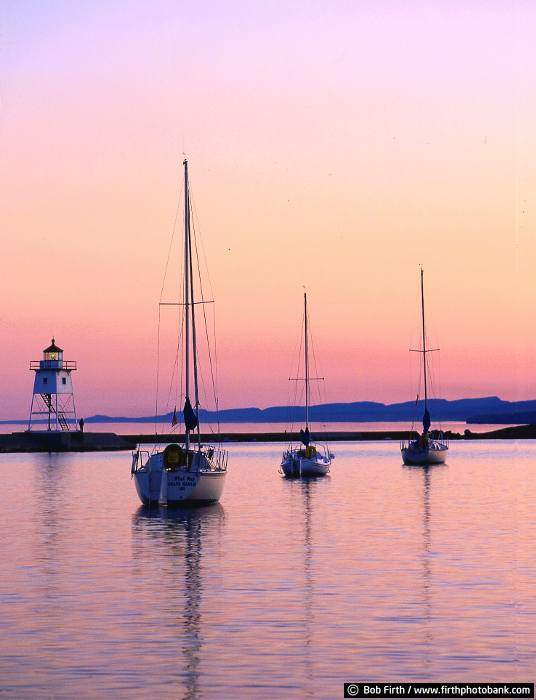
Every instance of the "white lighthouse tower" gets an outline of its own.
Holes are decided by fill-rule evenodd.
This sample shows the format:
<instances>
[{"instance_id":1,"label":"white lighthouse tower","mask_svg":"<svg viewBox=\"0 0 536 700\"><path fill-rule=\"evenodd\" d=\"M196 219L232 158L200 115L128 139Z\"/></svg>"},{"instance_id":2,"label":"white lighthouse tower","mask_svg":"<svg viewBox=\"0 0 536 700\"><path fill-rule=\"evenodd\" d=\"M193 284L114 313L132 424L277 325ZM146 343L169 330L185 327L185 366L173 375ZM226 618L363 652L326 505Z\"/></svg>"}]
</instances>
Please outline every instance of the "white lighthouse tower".
<instances>
[{"instance_id":1,"label":"white lighthouse tower","mask_svg":"<svg viewBox=\"0 0 536 700\"><path fill-rule=\"evenodd\" d=\"M30 362L30 370L35 372L35 377L30 417L28 427L28 431L77 431L77 426L71 372L77 369L75 361L63 361L63 350L57 346L53 337L51 346L43 351L43 360Z\"/></svg>"}]
</instances>

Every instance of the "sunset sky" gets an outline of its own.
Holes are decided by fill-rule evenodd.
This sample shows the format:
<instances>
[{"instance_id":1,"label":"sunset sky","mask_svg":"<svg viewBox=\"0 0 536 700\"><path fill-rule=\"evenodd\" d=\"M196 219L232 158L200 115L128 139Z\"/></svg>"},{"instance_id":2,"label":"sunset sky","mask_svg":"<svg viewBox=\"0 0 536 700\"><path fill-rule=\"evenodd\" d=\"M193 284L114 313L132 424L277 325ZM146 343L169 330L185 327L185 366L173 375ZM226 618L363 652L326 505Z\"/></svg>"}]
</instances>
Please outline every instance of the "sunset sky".
<instances>
[{"instance_id":1,"label":"sunset sky","mask_svg":"<svg viewBox=\"0 0 536 700\"><path fill-rule=\"evenodd\" d=\"M281 1L61 0L5 0L0 6L0 175L2 380L0 419L28 418L34 377L28 363L41 358L52 337L79 366L73 377L78 415L151 415L155 405L158 303L182 182L182 160L188 158L193 200L210 272L216 312L220 408L286 404L289 373L300 328L304 286L328 401L400 402L413 399L417 369L409 348L419 346L420 266L424 268L430 341L442 350L435 360L437 395L449 399L495 395L507 400L536 399L536 7L528 0Z\"/></svg>"}]
</instances>

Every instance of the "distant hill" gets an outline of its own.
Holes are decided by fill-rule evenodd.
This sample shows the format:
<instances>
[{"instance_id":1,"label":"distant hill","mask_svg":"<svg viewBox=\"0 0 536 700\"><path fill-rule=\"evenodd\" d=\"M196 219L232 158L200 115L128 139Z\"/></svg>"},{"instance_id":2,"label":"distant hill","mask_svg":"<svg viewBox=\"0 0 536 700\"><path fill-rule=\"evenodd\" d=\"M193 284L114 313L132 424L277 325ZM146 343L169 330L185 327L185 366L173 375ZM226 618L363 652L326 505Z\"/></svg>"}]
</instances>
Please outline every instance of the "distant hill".
<instances>
[{"instance_id":1,"label":"distant hill","mask_svg":"<svg viewBox=\"0 0 536 700\"><path fill-rule=\"evenodd\" d=\"M513 402L499 411L494 411L490 413L480 413L468 416L466 422L473 424L481 424L485 423L494 424L506 424L510 423L515 424L536 424L536 401L525 401L523 402Z\"/></svg>"},{"instance_id":2,"label":"distant hill","mask_svg":"<svg viewBox=\"0 0 536 700\"><path fill-rule=\"evenodd\" d=\"M512 402L500 400L497 396L473 399L464 399L449 401L442 399L431 399L428 403L433 421L457 421L471 423L536 423L536 401ZM414 401L388 405L380 403L363 401L365 402L333 403L310 407L310 421L333 423L342 422L394 422L419 420L424 409L422 400L417 406ZM225 423L285 423L291 421L297 422L305 420L305 407L276 406L264 409L254 408L228 409L219 411L219 421ZM171 421L173 413L170 412L155 419L155 415L135 418L120 416L97 415L84 419L86 423L150 423L156 421ZM216 412L200 409L200 420L214 422L217 418Z\"/></svg>"}]
</instances>

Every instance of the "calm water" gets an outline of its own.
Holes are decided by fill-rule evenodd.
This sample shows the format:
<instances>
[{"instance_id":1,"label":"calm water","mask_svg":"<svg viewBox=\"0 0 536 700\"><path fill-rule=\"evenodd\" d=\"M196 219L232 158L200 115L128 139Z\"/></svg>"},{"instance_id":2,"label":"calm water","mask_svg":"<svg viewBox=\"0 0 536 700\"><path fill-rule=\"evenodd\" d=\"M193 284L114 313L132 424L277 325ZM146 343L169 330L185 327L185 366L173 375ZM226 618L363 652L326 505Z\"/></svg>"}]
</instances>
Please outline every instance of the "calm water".
<instances>
[{"instance_id":1,"label":"calm water","mask_svg":"<svg viewBox=\"0 0 536 700\"><path fill-rule=\"evenodd\" d=\"M536 675L535 619L536 607L536 441L452 443L449 465L427 469L402 467L397 443L332 444L336 457L329 478L286 482L278 473L281 446L231 443L227 483L221 504L204 509L148 511L140 507L130 475L130 453L1 455L4 502L0 512L2 544L1 575L0 697L38 699L273 699L340 699L344 681L533 681Z\"/></svg>"}]
</instances>

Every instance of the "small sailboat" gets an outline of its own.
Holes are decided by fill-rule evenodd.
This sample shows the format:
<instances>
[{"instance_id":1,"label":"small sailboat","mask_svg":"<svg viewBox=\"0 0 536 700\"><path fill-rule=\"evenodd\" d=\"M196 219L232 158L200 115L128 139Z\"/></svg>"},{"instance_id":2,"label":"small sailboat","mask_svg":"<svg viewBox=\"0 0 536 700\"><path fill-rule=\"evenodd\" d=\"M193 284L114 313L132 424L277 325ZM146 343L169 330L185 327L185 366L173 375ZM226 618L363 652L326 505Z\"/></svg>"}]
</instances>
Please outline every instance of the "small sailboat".
<instances>
[{"instance_id":1,"label":"small sailboat","mask_svg":"<svg viewBox=\"0 0 536 700\"><path fill-rule=\"evenodd\" d=\"M436 430L430 431L431 421L428 405L428 389L427 380L428 376L426 354L433 351L426 348L425 317L423 272L421 268L421 298L422 320L422 350L417 352L421 352L423 357L424 401L423 430L421 435L401 443L401 451L404 464L409 465L426 465L441 464L445 462L448 450L448 442L443 436L442 431Z\"/></svg>"},{"instance_id":2,"label":"small sailboat","mask_svg":"<svg viewBox=\"0 0 536 700\"><path fill-rule=\"evenodd\" d=\"M183 414L185 431L183 444L175 443L168 444L164 449L155 448L152 454L139 448L133 455L131 471L139 498L144 505L167 505L171 506L202 505L219 502L224 487L227 467L227 453L215 447L202 445L199 424L198 359L196 339L195 306L201 302L194 300L194 288L191 229L191 211L187 161L184 160L184 183L185 203L184 226L185 231L184 248L184 302L178 304L184 307L184 377L185 397ZM173 415L172 426L178 425L176 410ZM191 377L193 373L193 396L190 398Z\"/></svg>"},{"instance_id":3,"label":"small sailboat","mask_svg":"<svg viewBox=\"0 0 536 700\"><path fill-rule=\"evenodd\" d=\"M310 378L309 371L308 324L307 301L306 293L304 293L304 345L305 367L305 395L306 407L305 429L300 430L301 445L295 446L290 445L283 454L280 471L287 477L310 477L326 475L330 469L332 456L327 447L313 441L309 429L309 416Z\"/></svg>"}]
</instances>

